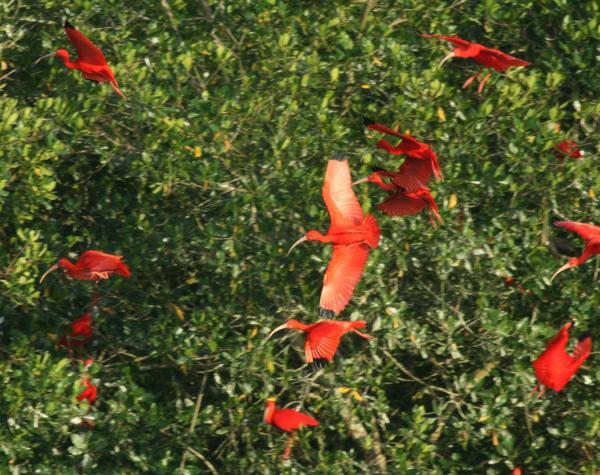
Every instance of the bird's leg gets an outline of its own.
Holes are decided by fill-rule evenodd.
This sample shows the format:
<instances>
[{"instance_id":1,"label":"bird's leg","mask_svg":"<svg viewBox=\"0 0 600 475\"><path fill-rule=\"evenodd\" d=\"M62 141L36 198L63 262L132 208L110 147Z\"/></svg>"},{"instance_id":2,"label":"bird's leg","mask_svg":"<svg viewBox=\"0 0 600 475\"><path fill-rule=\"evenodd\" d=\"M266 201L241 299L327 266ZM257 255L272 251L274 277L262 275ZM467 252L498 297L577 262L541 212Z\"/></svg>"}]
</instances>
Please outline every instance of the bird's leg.
<instances>
[{"instance_id":1,"label":"bird's leg","mask_svg":"<svg viewBox=\"0 0 600 475\"><path fill-rule=\"evenodd\" d=\"M492 72L490 71L480 82L478 88L478 93L481 93L486 83L489 79L491 76Z\"/></svg>"},{"instance_id":2,"label":"bird's leg","mask_svg":"<svg viewBox=\"0 0 600 475\"><path fill-rule=\"evenodd\" d=\"M288 460L290 458L291 452L292 449L295 442L294 432L288 438L287 444L282 456L283 461L284 460Z\"/></svg>"},{"instance_id":3,"label":"bird's leg","mask_svg":"<svg viewBox=\"0 0 600 475\"><path fill-rule=\"evenodd\" d=\"M353 333L354 332L360 336L366 339L373 339L375 338L371 336L361 332L355 329L353 329Z\"/></svg>"},{"instance_id":4,"label":"bird's leg","mask_svg":"<svg viewBox=\"0 0 600 475\"><path fill-rule=\"evenodd\" d=\"M471 83L481 74L481 70L474 75L468 78L463 85L462 88L466 88L471 85Z\"/></svg>"},{"instance_id":5,"label":"bird's leg","mask_svg":"<svg viewBox=\"0 0 600 475\"><path fill-rule=\"evenodd\" d=\"M545 392L545 386L542 386L538 395L536 398L537 401Z\"/></svg>"},{"instance_id":6,"label":"bird's leg","mask_svg":"<svg viewBox=\"0 0 600 475\"><path fill-rule=\"evenodd\" d=\"M536 391L538 389L538 385L535 385L531 391L530 390L529 396L531 397Z\"/></svg>"}]
</instances>

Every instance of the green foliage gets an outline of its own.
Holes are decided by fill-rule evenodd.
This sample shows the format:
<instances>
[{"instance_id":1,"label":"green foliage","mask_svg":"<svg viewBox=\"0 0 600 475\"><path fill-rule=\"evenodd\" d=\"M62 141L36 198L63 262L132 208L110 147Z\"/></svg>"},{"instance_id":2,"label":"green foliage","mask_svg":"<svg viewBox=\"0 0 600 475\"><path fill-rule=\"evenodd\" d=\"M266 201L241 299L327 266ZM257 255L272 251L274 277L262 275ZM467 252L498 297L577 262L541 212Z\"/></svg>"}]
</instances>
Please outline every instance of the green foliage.
<instances>
[{"instance_id":1,"label":"green foliage","mask_svg":"<svg viewBox=\"0 0 600 475\"><path fill-rule=\"evenodd\" d=\"M535 383L530 363L564 321L573 318L600 343L600 333L594 323L600 299L594 289L599 267L597 259L561 275L551 287L548 276L562 263L547 250L548 239L558 235L581 247L578 237L550 225L555 217L599 223L600 174L597 169L599 134L598 2L561 0L460 2L179 0L104 2L39 0L0 3L0 413L8 418L0 427L1 473L177 473L295 473L503 474L520 464L526 473L592 474L600 469L600 371L594 354L564 390L534 401L527 395ZM446 224L433 230L424 215L395 219L378 215L383 238L342 318L368 320L372 342L347 335L332 365L317 371L303 367L300 335L265 340L268 331L289 318L315 321L323 271L332 250L309 242L286 257L287 247L307 229L327 230L328 220L320 193L327 159L337 150L350 156L354 178L366 177L372 166L392 168L400 162L375 148L376 136L362 127L362 116L400 127L434 146L447 180L431 185ZM93 338L77 356L95 358L90 375L99 389L96 405L76 401L83 369L56 345L70 322L85 311L94 284L52 276L40 287L38 277L59 257L75 257L88 248L124 255L133 277L102 282ZM456 59L437 67L450 45L417 36L423 33L459 34L534 63L493 76L482 95L460 86L477 68L472 62ZM61 27L65 17L103 49L128 100L66 68L54 57L34 65L35 58L69 45ZM291 462L280 462L287 437L261 422L264 400L272 395L319 418L322 426L301 431ZM551 148L566 137L578 141L586 152L584 160L557 161ZM380 190L366 185L355 189L366 210L384 199ZM94 416L93 429L80 421Z\"/></svg>"}]
</instances>

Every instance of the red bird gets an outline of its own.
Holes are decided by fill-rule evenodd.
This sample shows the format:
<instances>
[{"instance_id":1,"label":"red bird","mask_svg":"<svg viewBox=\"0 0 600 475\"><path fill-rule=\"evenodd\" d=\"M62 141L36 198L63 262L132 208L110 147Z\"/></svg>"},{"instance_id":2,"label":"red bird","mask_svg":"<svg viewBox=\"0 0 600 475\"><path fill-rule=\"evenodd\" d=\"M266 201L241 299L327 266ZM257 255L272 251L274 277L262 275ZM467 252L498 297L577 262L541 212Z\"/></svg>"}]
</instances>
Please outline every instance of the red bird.
<instances>
[{"instance_id":1,"label":"red bird","mask_svg":"<svg viewBox=\"0 0 600 475\"><path fill-rule=\"evenodd\" d=\"M89 378L84 378L82 383L86 388L77 396L77 400L81 401L85 399L92 405L96 399L97 395L97 387L90 382Z\"/></svg>"},{"instance_id":2,"label":"red bird","mask_svg":"<svg viewBox=\"0 0 600 475\"><path fill-rule=\"evenodd\" d=\"M470 58L487 68L491 68L499 72L503 72L510 67L518 67L531 65L531 63L506 54L498 50L489 48L477 43L473 43L456 36L450 36L422 34L421 37L442 39L454 43L455 49L451 52L441 61L440 66L451 57ZM491 75L490 71L480 82L477 92L481 93L486 83ZM470 77L464 84L463 88L468 87L481 73L481 71Z\"/></svg>"},{"instance_id":3,"label":"red bird","mask_svg":"<svg viewBox=\"0 0 600 475\"><path fill-rule=\"evenodd\" d=\"M385 140L379 140L376 145L377 147L385 150L394 155L406 155L406 159L400 167L398 171L394 176L394 183L406 191L411 192L416 191L425 186L433 173L439 181L444 179L435 153L430 146L422 142L418 141L409 135L399 133L390 128L366 119L365 126L370 129L379 132L401 138L403 140L395 147Z\"/></svg>"},{"instance_id":4,"label":"red bird","mask_svg":"<svg viewBox=\"0 0 600 475\"><path fill-rule=\"evenodd\" d=\"M584 157L584 151L580 150L579 146L576 141L568 140L563 140L554 148L554 152L558 160L562 161L566 158L570 158L579 159Z\"/></svg>"},{"instance_id":5,"label":"red bird","mask_svg":"<svg viewBox=\"0 0 600 475\"><path fill-rule=\"evenodd\" d=\"M333 244L333 254L325 273L320 302L320 316L330 317L342 311L348 303L365 267L370 250L378 246L380 234L376 219L373 215L364 216L362 209L352 190L350 171L348 161L337 154L328 164L322 194L331 219L330 226L326 236L315 230L310 230L291 247L288 254L300 243L309 240Z\"/></svg>"},{"instance_id":6,"label":"red bird","mask_svg":"<svg viewBox=\"0 0 600 475\"><path fill-rule=\"evenodd\" d=\"M311 363L317 359L324 359L328 361L332 360L335 354L341 338L346 333L351 331L366 339L371 339L372 337L358 331L357 328L366 328L367 321L353 321L321 320L312 324L305 324L294 319L292 319L272 331L268 336L269 339L274 333L284 329L293 329L302 331L306 333L305 340L305 356L307 363Z\"/></svg>"},{"instance_id":7,"label":"red bird","mask_svg":"<svg viewBox=\"0 0 600 475\"><path fill-rule=\"evenodd\" d=\"M64 49L60 49L53 53L48 54L38 59L36 63L47 57L56 56L61 59L66 67L70 69L77 69L81 71L84 78L90 80L100 83L109 82L114 91L118 93L121 97L126 98L119 88L113 72L109 66L101 50L91 41L65 19L64 28L69 40L77 50L78 56L77 60L71 61L68 51Z\"/></svg>"},{"instance_id":8,"label":"red bird","mask_svg":"<svg viewBox=\"0 0 600 475\"><path fill-rule=\"evenodd\" d=\"M112 255L93 250L83 252L75 264L71 263L68 259L62 258L54 265L44 273L40 280L40 284L48 274L60 268L64 269L68 277L79 280L91 280L108 279L111 274L117 274L126 277L130 277L131 273L127 265L121 262L122 256Z\"/></svg>"},{"instance_id":9,"label":"red bird","mask_svg":"<svg viewBox=\"0 0 600 475\"><path fill-rule=\"evenodd\" d=\"M396 184L394 179L398 172L376 171L365 178L357 181L353 185L369 182L375 183L381 188L390 192L388 198L383 202L377 205L378 209L391 216L401 216L419 214L425 207L429 208L430 221L432 226L436 227L435 217L440 223L444 223L436 203L430 191L427 187L423 187L411 192L404 191L404 189ZM384 182L382 177L391 177L392 181L389 183Z\"/></svg>"},{"instance_id":10,"label":"red bird","mask_svg":"<svg viewBox=\"0 0 600 475\"><path fill-rule=\"evenodd\" d=\"M92 337L93 331L91 324L92 322L92 313L88 312L71 323L71 333L65 337L61 339L60 346L81 346Z\"/></svg>"},{"instance_id":11,"label":"red bird","mask_svg":"<svg viewBox=\"0 0 600 475\"><path fill-rule=\"evenodd\" d=\"M540 384L543 385L537 397L539 398L543 393L546 387L554 390L559 393L590 354L592 342L590 337L583 338L575 347L572 356L566 352L566 348L569 338L568 330L573 326L573 322L569 322L548 342L546 350L532 364L535 370L536 376ZM532 394L537 389L537 385L532 391Z\"/></svg>"},{"instance_id":12,"label":"red bird","mask_svg":"<svg viewBox=\"0 0 600 475\"><path fill-rule=\"evenodd\" d=\"M277 409L276 404L276 398L268 398L266 404L264 414L264 422L274 426L285 432L292 432L304 426L318 426L319 422L311 416L307 415L291 409ZM290 435L287 446L283 455L284 460L289 458L293 444L293 435Z\"/></svg>"},{"instance_id":13,"label":"red bird","mask_svg":"<svg viewBox=\"0 0 600 475\"><path fill-rule=\"evenodd\" d=\"M515 467L513 471L513 475L522 475L522 472L520 468L519 467Z\"/></svg>"},{"instance_id":14,"label":"red bird","mask_svg":"<svg viewBox=\"0 0 600 475\"><path fill-rule=\"evenodd\" d=\"M578 257L570 259L567 263L556 271L551 278L551 283L557 275L567 269L581 265L590 257L596 254L600 253L600 227L592 224L588 224L569 221L554 222L554 226L559 226L576 233L585 240L585 246L582 255Z\"/></svg>"}]
</instances>

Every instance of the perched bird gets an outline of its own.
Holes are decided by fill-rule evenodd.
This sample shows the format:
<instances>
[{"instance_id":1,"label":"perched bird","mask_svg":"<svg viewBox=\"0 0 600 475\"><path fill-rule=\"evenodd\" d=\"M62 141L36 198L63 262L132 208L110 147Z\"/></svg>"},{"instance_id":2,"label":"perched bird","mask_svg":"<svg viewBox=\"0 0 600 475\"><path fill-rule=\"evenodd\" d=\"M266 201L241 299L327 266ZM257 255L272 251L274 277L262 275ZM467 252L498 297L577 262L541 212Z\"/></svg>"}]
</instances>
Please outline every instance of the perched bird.
<instances>
[{"instance_id":1,"label":"perched bird","mask_svg":"<svg viewBox=\"0 0 600 475\"><path fill-rule=\"evenodd\" d=\"M554 390L559 393L590 354L592 342L590 337L583 337L574 348L573 355L567 354L566 349L569 338L569 329L573 326L573 322L568 322L547 344L547 349L532 364L535 370L536 376L540 384L543 385L537 397L539 398L543 393L546 387ZM531 393L535 392L538 386L535 386Z\"/></svg>"},{"instance_id":2,"label":"perched bird","mask_svg":"<svg viewBox=\"0 0 600 475\"><path fill-rule=\"evenodd\" d=\"M121 262L122 256L112 255L93 250L89 250L82 253L75 265L65 258L60 259L57 264L54 265L44 273L39 282L42 283L46 276L50 273L58 269L64 269L68 277L79 280L91 280L108 279L110 275L117 274L126 277L130 277L131 273L127 265Z\"/></svg>"},{"instance_id":3,"label":"perched bird","mask_svg":"<svg viewBox=\"0 0 600 475\"><path fill-rule=\"evenodd\" d=\"M551 283L557 275L567 269L581 265L589 258L594 255L600 253L600 227L592 224L588 224L569 221L558 221L553 223L556 226L562 227L568 230L576 233L585 240L585 246L582 254L578 257L571 259L554 273L551 278Z\"/></svg>"},{"instance_id":4,"label":"perched bird","mask_svg":"<svg viewBox=\"0 0 600 475\"><path fill-rule=\"evenodd\" d=\"M440 35L422 34L421 37L442 39L454 43L455 49L451 52L441 61L440 66L452 57L467 58L471 58L476 62L488 68L491 68L499 72L503 72L510 67L518 67L531 65L531 63L506 54L498 50L489 48L477 43L473 43L456 36L446 36ZM486 83L489 79L491 75L491 70L480 82L477 92L481 93ZM469 86L481 73L480 71L466 80L463 86L464 89Z\"/></svg>"},{"instance_id":5,"label":"perched bird","mask_svg":"<svg viewBox=\"0 0 600 475\"><path fill-rule=\"evenodd\" d=\"M45 55L38 59L36 63L43 59L51 56L55 56L61 59L66 67L70 69L77 69L81 71L84 78L90 80L95 81L99 83L108 82L116 93L125 99L124 95L119 88L113 72L109 66L101 50L91 41L65 19L64 28L69 40L77 50L78 56L77 60L71 61L69 53L64 49L60 49L55 52Z\"/></svg>"},{"instance_id":6,"label":"perched bird","mask_svg":"<svg viewBox=\"0 0 600 475\"><path fill-rule=\"evenodd\" d=\"M353 321L321 320L312 324L306 324L294 319L292 319L272 331L268 336L268 339L275 333L281 330L288 329L293 329L305 332L305 357L307 363L311 363L315 360L320 359L331 361L335 354L341 338L346 333L351 331L366 339L371 339L372 337L358 331L357 328L366 328L367 321Z\"/></svg>"},{"instance_id":7,"label":"perched bird","mask_svg":"<svg viewBox=\"0 0 600 475\"><path fill-rule=\"evenodd\" d=\"M389 216L402 216L418 214L426 207L429 209L429 215L432 226L436 227L436 222L434 216L440 223L444 223L441 215L429 188L423 187L411 192L406 191L395 183L394 177L400 172L376 171L367 177L352 183L355 185L367 182L372 182L376 184L381 188L390 192L388 198L376 207ZM383 177L389 177L393 180L388 183L384 182Z\"/></svg>"},{"instance_id":8,"label":"perched bird","mask_svg":"<svg viewBox=\"0 0 600 475\"><path fill-rule=\"evenodd\" d=\"M97 395L97 387L91 383L91 381L87 377L82 380L82 384L87 388L85 389L77 396L77 400L81 401L85 399L92 405L96 399Z\"/></svg>"},{"instance_id":9,"label":"perched bird","mask_svg":"<svg viewBox=\"0 0 600 475\"><path fill-rule=\"evenodd\" d=\"M91 325L92 321L92 313L88 312L71 323L71 333L61 339L60 346L65 346L70 347L77 346L81 346L89 340L90 340L93 334L93 330Z\"/></svg>"},{"instance_id":10,"label":"perched bird","mask_svg":"<svg viewBox=\"0 0 600 475\"><path fill-rule=\"evenodd\" d=\"M318 426L319 422L311 416L307 415L291 409L277 409L276 404L276 398L267 398L264 414L264 422L274 426L288 433L296 430L304 426ZM293 433L288 439L288 443L283 455L284 460L289 458L293 444Z\"/></svg>"},{"instance_id":11,"label":"perched bird","mask_svg":"<svg viewBox=\"0 0 600 475\"><path fill-rule=\"evenodd\" d=\"M393 182L399 187L406 191L411 192L416 191L421 188L425 187L432 174L439 180L443 180L443 176L435 153L429 145L419 141L408 135L399 133L392 129L381 124L365 119L363 124L369 129L389 135L401 138L403 140L395 147L385 140L379 140L376 145L377 147L385 150L394 155L406 155L406 159L400 167L397 173L393 174Z\"/></svg>"},{"instance_id":12,"label":"perched bird","mask_svg":"<svg viewBox=\"0 0 600 475\"><path fill-rule=\"evenodd\" d=\"M333 253L325 273L320 302L320 316L330 317L342 311L348 303L355 287L360 279L367 261L370 250L378 246L380 232L375 217L370 214L365 217L361 207L353 191L348 161L337 154L328 164L322 194L331 219L329 231L324 235L315 230L310 230L291 247L288 254L300 243L310 240L333 244Z\"/></svg>"},{"instance_id":13,"label":"perched bird","mask_svg":"<svg viewBox=\"0 0 600 475\"><path fill-rule=\"evenodd\" d=\"M580 159L584 157L584 151L580 150L579 146L576 141L570 140L563 140L554 147L554 152L558 160L562 161L568 158Z\"/></svg>"}]
</instances>

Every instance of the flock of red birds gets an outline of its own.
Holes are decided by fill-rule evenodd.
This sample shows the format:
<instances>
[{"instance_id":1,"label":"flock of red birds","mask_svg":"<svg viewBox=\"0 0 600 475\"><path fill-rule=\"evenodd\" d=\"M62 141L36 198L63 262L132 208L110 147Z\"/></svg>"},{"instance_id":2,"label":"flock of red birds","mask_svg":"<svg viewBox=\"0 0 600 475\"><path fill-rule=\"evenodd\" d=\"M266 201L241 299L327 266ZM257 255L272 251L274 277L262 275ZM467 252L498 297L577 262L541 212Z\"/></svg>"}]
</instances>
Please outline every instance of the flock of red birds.
<instances>
[{"instance_id":1,"label":"flock of red birds","mask_svg":"<svg viewBox=\"0 0 600 475\"><path fill-rule=\"evenodd\" d=\"M326 234L311 229L293 245L288 253L301 242L310 241L332 244L333 252L325 273L320 300L320 316L327 318L311 324L291 320L273 330L268 337L283 329L299 330L305 333L304 353L307 364L320 360L332 361L344 333L352 332L367 340L372 337L359 331L367 326L367 321L345 321L332 319L346 307L364 271L370 251L379 245L380 231L374 214L365 215L351 186L371 181L390 194L376 208L390 216L414 215L427 208L432 226L443 221L427 183L432 176L442 181L443 177L437 157L430 145L371 120L365 120L368 129L401 139L395 146L383 138L375 145L394 156L405 156L397 171L378 170L352 184L348 160L338 154L328 161L322 195L330 217L330 225ZM538 399L547 387L560 392L591 353L591 337L583 337L570 355L566 350L573 321L569 322L547 343L545 351L532 363L540 387ZM121 97L125 98L101 50L66 20L64 26L68 38L78 52L78 58L72 62L64 48L43 57L58 56L67 68L80 70L86 79L108 83ZM88 280L108 279L111 275L132 276L128 266L122 262L122 257L88 249L75 264L62 258L41 277L40 284L50 272L61 269L71 279ZM422 37L441 39L453 43L454 49L440 63L452 58L470 58L484 67L502 72L511 67L526 66L530 63L493 49L452 36L428 35ZM294 441L293 432L304 426L316 426L320 423L310 416L291 409L278 409L274 398L268 398L264 413L264 422L291 434L282 458L289 458ZM554 224L576 233L586 241L582 256L571 259L553 274L551 281L564 270L583 264L590 256L600 253L600 226L561 220ZM61 346L81 346L92 337L92 309L98 297L95 293L88 312L73 322L70 333L61 340ZM555 147L555 153L560 160L583 157L583 153L574 141L564 140ZM97 394L97 389L86 376L82 382L85 388L77 398L93 404ZM491 70L480 80L478 92L482 92L491 75ZM481 70L464 81L464 89L481 75ZM513 474L521 474L521 469L516 467Z\"/></svg>"}]
</instances>

